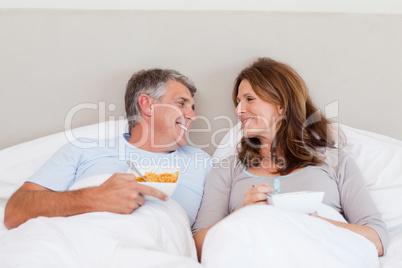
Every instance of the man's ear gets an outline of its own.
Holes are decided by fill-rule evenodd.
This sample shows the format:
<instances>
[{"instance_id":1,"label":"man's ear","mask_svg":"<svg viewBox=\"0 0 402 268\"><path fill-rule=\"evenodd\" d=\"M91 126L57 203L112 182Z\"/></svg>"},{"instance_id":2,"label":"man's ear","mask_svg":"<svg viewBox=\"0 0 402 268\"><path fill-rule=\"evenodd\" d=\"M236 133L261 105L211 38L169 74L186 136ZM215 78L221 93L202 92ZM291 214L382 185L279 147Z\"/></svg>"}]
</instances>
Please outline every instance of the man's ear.
<instances>
[{"instance_id":1,"label":"man's ear","mask_svg":"<svg viewBox=\"0 0 402 268\"><path fill-rule=\"evenodd\" d=\"M153 114L153 99L151 98L146 94L141 94L138 99L138 103L141 109L141 115L144 116L151 117Z\"/></svg>"}]
</instances>

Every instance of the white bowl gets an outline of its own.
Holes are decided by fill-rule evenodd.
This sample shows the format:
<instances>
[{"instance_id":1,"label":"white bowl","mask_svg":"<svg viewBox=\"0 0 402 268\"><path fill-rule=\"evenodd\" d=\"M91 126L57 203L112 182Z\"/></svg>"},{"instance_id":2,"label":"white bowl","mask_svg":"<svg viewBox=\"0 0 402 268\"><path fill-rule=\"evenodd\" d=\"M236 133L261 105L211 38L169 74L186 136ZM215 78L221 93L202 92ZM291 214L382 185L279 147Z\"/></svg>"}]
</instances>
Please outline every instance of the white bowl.
<instances>
[{"instance_id":1,"label":"white bowl","mask_svg":"<svg viewBox=\"0 0 402 268\"><path fill-rule=\"evenodd\" d=\"M322 201L324 196L324 192L301 191L299 192L294 192L279 194L275 194L268 197L268 204L281 208L308 214L315 212L318 208Z\"/></svg>"},{"instance_id":2,"label":"white bowl","mask_svg":"<svg viewBox=\"0 0 402 268\"><path fill-rule=\"evenodd\" d=\"M170 167L148 166L136 166L136 167L141 173L143 175L147 172L151 172L157 174L170 173L174 173L178 171L179 171L179 175L177 180L175 183L153 182L137 182L157 189L163 192L170 197L174 192L176 188L178 182L180 178L181 171L181 167ZM130 168L129 168L127 172L128 173L133 174L138 177L140 176L134 171ZM155 198L151 196L147 195L143 195L146 200L155 200Z\"/></svg>"}]
</instances>

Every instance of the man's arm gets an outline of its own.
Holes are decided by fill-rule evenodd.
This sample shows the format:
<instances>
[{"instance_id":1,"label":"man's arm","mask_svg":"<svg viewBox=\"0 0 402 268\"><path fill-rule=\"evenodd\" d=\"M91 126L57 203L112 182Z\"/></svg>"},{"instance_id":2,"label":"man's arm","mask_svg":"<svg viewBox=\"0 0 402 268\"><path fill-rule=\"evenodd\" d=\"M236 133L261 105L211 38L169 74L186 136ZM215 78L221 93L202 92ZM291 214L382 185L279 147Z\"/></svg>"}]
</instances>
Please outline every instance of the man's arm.
<instances>
[{"instance_id":1,"label":"man's arm","mask_svg":"<svg viewBox=\"0 0 402 268\"><path fill-rule=\"evenodd\" d=\"M101 185L97 187L91 187L73 191L59 192L53 191L34 183L28 182L24 183L10 198L5 209L4 224L9 229L15 228L30 219L42 216L50 217L63 216L70 216L90 212L101 211L105 211L123 214L128 214L140 206L144 204L145 200L141 194L145 194L153 196L162 200L167 200L168 198L164 193L156 189L136 182L134 175L130 174L122 174L116 173Z\"/></svg>"}]
</instances>

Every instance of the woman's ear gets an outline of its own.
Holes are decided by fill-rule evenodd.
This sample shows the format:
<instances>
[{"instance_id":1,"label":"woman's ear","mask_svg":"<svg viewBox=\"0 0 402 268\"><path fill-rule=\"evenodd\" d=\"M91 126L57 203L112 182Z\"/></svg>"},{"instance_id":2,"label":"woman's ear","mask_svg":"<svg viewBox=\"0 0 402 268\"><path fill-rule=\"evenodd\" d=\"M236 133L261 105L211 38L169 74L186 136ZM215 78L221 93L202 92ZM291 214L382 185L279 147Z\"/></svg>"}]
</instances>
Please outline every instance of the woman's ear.
<instances>
[{"instance_id":1,"label":"woman's ear","mask_svg":"<svg viewBox=\"0 0 402 268\"><path fill-rule=\"evenodd\" d=\"M147 117L151 117L153 114L153 99L151 98L146 94L141 94L138 99L138 103L141 109L141 115L142 117L146 116Z\"/></svg>"},{"instance_id":2,"label":"woman's ear","mask_svg":"<svg viewBox=\"0 0 402 268\"><path fill-rule=\"evenodd\" d=\"M283 115L283 107L278 105L276 107L279 114L279 115Z\"/></svg>"}]
</instances>

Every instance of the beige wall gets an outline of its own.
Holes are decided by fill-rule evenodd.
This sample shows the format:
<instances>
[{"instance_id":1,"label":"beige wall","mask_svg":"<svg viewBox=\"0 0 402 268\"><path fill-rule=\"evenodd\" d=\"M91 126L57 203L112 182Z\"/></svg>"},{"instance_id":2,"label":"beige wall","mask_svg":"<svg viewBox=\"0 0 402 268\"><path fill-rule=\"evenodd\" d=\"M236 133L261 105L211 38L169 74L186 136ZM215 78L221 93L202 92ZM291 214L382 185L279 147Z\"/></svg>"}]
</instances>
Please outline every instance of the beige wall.
<instances>
[{"instance_id":1,"label":"beige wall","mask_svg":"<svg viewBox=\"0 0 402 268\"><path fill-rule=\"evenodd\" d=\"M177 69L193 79L199 90L196 96L196 111L200 119L194 126L190 139L196 145L211 153L225 131L218 133L221 128L226 129L236 122L230 97L233 81L237 73L257 57L266 56L291 64L304 78L309 86L313 99L320 108L332 108L333 119L345 124L402 139L401 109L402 89L402 15L376 15L305 13L177 11L132 11L4 10L0 11L0 103L0 149L25 141L64 130L65 118L72 116L73 127L124 116L123 96L126 83L132 73L143 68L160 67ZM211 129L207 131L208 121Z\"/></svg>"},{"instance_id":2,"label":"beige wall","mask_svg":"<svg viewBox=\"0 0 402 268\"><path fill-rule=\"evenodd\" d=\"M218 10L231 11L269 11L292 12L325 12L348 13L396 14L402 14L402 3L398 0L301 0L250 0L246 1L242 0L205 0L201 1L197 0L146 0L121 0L117 1L103 0L60 0L56 1L52 0L17 0L0 0L0 8L26 8L63 9L110 10L183 10L187 11L192 10L199 10L214 11Z\"/></svg>"}]
</instances>

